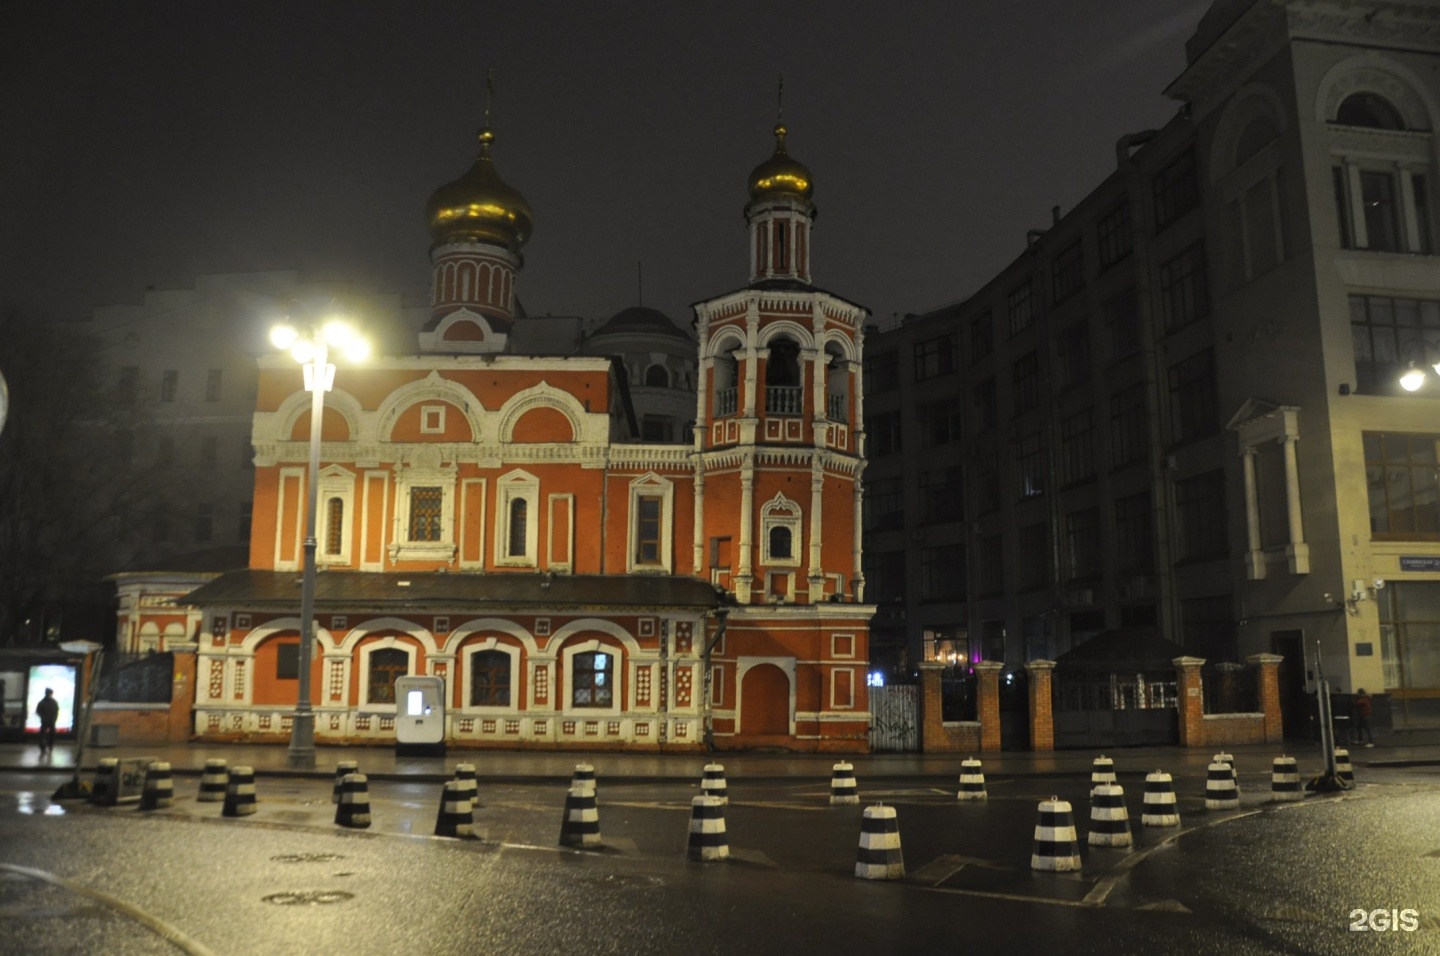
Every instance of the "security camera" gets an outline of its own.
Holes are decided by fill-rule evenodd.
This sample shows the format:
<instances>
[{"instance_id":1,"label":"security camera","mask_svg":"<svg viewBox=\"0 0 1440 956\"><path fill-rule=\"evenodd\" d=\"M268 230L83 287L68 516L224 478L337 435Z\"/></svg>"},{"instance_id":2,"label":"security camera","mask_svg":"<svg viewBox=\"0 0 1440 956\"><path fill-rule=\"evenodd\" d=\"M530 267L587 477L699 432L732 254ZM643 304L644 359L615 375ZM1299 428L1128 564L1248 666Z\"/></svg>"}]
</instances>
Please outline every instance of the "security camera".
<instances>
[{"instance_id":1,"label":"security camera","mask_svg":"<svg viewBox=\"0 0 1440 956\"><path fill-rule=\"evenodd\" d=\"M1377 577L1373 580L1372 585L1373 589L1377 591L1382 590L1386 585L1385 578Z\"/></svg>"}]
</instances>

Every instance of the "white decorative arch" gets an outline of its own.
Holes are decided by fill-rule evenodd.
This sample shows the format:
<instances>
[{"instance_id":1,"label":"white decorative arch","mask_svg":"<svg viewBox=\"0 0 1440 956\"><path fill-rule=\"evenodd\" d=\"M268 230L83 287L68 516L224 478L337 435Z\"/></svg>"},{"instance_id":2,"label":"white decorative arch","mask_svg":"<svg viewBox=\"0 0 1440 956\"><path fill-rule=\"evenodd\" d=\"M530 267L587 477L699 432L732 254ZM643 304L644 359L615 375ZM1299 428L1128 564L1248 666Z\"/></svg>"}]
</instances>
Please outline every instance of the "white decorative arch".
<instances>
[{"instance_id":1,"label":"white decorative arch","mask_svg":"<svg viewBox=\"0 0 1440 956\"><path fill-rule=\"evenodd\" d=\"M815 340L813 332L794 320L782 319L771 323L763 327L758 333L757 346L762 348L767 347L771 341L778 337L785 336L792 338L801 349L813 349Z\"/></svg>"},{"instance_id":2,"label":"white decorative arch","mask_svg":"<svg viewBox=\"0 0 1440 956\"><path fill-rule=\"evenodd\" d=\"M465 641L476 634L484 632L496 632L508 635L519 641L528 655L534 656L539 654L538 644L532 634L511 620L498 618L478 618L466 621L460 626L452 630L446 643L451 652L458 654Z\"/></svg>"},{"instance_id":3,"label":"white decorative arch","mask_svg":"<svg viewBox=\"0 0 1440 956\"><path fill-rule=\"evenodd\" d=\"M239 647L239 653L246 655L253 655L260 644L265 640L281 632L292 631L299 634L301 629L299 616L294 616L270 621L251 630L242 641ZM315 636L323 652L334 652L337 648L333 635L326 629L316 626Z\"/></svg>"},{"instance_id":4,"label":"white decorative arch","mask_svg":"<svg viewBox=\"0 0 1440 956\"><path fill-rule=\"evenodd\" d=\"M309 392L301 390L286 397L269 419L275 424L273 434L263 435L263 429L256 429L254 440L257 444L263 441L289 441L296 425L302 416L312 411L313 399ZM326 394L324 408L339 413L346 423L350 441L359 440L363 409L358 399L346 391L337 388Z\"/></svg>"},{"instance_id":5,"label":"white decorative arch","mask_svg":"<svg viewBox=\"0 0 1440 956\"><path fill-rule=\"evenodd\" d=\"M787 677L789 684L788 717L790 734L795 734L796 690L796 659L792 657L757 657L740 656L736 664L735 693L735 725L738 731L744 727L743 719L744 681L748 671L758 666L771 665L778 667Z\"/></svg>"},{"instance_id":6,"label":"white decorative arch","mask_svg":"<svg viewBox=\"0 0 1440 956\"><path fill-rule=\"evenodd\" d=\"M1218 122L1212 144L1209 164L1212 182L1217 182L1236 168L1236 149L1240 138L1255 119L1268 118L1274 123L1277 135L1287 128L1286 114L1281 99L1274 89L1265 84L1251 83L1240 88L1226 106Z\"/></svg>"},{"instance_id":7,"label":"white decorative arch","mask_svg":"<svg viewBox=\"0 0 1440 956\"><path fill-rule=\"evenodd\" d=\"M560 690L560 711L573 715L613 715L621 712L626 690L625 682L620 678L634 659L633 651L627 646L625 655L613 655L613 647L594 638L577 642L562 647L558 656L562 663L563 685ZM610 707L574 707L573 662L576 655L598 651L617 657L612 678L615 682L612 695L612 701Z\"/></svg>"},{"instance_id":8,"label":"white decorative arch","mask_svg":"<svg viewBox=\"0 0 1440 956\"><path fill-rule=\"evenodd\" d=\"M583 426L586 411L582 403L572 394L543 382L516 394L501 407L498 414L500 442L512 442L514 426L526 412L543 407L555 409L565 416L571 426L572 440L577 442L584 439Z\"/></svg>"},{"instance_id":9,"label":"white decorative arch","mask_svg":"<svg viewBox=\"0 0 1440 956\"><path fill-rule=\"evenodd\" d=\"M432 633L408 620L392 617L382 617L365 621L351 629L339 647L340 651L352 654L361 640L377 631L388 630L401 631L416 639L425 650L428 657L439 653L436 641Z\"/></svg>"},{"instance_id":10,"label":"white decorative arch","mask_svg":"<svg viewBox=\"0 0 1440 956\"><path fill-rule=\"evenodd\" d=\"M1434 130L1436 116L1440 114L1426 84L1401 63L1372 51L1344 59L1331 67L1317 86L1314 118L1321 123L1333 121L1342 102L1350 95L1357 92L1371 92L1383 97L1399 111L1408 130Z\"/></svg>"},{"instance_id":11,"label":"white decorative arch","mask_svg":"<svg viewBox=\"0 0 1440 956\"><path fill-rule=\"evenodd\" d=\"M762 561L769 566L797 567L801 562L801 555L804 542L803 529L803 510L799 504L785 496L783 492L777 492L775 496L763 505L760 512L761 522L761 542ZM790 545L789 554L778 553L772 549L772 533L777 529L784 529L788 532Z\"/></svg>"},{"instance_id":12,"label":"white decorative arch","mask_svg":"<svg viewBox=\"0 0 1440 956\"><path fill-rule=\"evenodd\" d=\"M726 352L731 348L744 349L747 344L744 332L738 326L730 325L718 330L708 342L704 358L711 358L717 357Z\"/></svg>"},{"instance_id":13,"label":"white decorative arch","mask_svg":"<svg viewBox=\"0 0 1440 956\"><path fill-rule=\"evenodd\" d=\"M578 633L589 631L604 633L615 638L621 642L627 654L636 655L640 654L640 646L636 638L623 628L611 621L598 618L586 618L571 622L558 629L552 634L548 648L562 648L566 641Z\"/></svg>"},{"instance_id":14,"label":"white decorative arch","mask_svg":"<svg viewBox=\"0 0 1440 956\"><path fill-rule=\"evenodd\" d=\"M857 350L855 342L847 335L837 329L830 329L823 333L821 344L822 350L834 343L838 346L843 358L852 362L857 361Z\"/></svg>"},{"instance_id":15,"label":"white decorative arch","mask_svg":"<svg viewBox=\"0 0 1440 956\"><path fill-rule=\"evenodd\" d=\"M405 384L391 392L380 405L375 414L376 440L389 442L396 423L401 415L413 405L424 400L440 400L449 402L461 410L470 426L473 440L481 440L485 409L479 399L470 391L455 381L442 377L437 370L432 370L426 378Z\"/></svg>"}]
</instances>

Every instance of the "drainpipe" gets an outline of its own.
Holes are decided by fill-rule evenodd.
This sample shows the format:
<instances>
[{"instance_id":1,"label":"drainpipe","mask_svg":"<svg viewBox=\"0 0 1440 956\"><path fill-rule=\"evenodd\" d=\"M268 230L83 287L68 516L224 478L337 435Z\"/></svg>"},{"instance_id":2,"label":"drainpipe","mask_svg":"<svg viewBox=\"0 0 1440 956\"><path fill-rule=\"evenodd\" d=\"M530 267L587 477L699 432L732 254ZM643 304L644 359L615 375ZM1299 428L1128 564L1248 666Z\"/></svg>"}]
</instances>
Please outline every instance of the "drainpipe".
<instances>
[{"instance_id":1,"label":"drainpipe","mask_svg":"<svg viewBox=\"0 0 1440 956\"><path fill-rule=\"evenodd\" d=\"M718 625L714 635L705 644L702 656L702 703L704 718L703 737L707 753L714 753L714 741L711 656L714 649L723 638L727 629L730 609L721 607L714 612Z\"/></svg>"}]
</instances>

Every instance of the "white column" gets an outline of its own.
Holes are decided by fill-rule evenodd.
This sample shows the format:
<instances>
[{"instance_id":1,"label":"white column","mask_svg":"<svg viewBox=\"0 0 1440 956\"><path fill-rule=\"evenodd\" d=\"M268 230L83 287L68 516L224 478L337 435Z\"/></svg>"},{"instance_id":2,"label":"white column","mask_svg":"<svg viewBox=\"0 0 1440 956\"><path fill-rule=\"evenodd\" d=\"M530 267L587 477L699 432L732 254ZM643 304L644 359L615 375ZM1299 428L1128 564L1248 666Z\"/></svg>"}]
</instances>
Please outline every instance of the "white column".
<instances>
[{"instance_id":1,"label":"white column","mask_svg":"<svg viewBox=\"0 0 1440 956\"><path fill-rule=\"evenodd\" d=\"M1304 542L1303 523L1298 474L1298 464L1296 446L1298 439L1292 435L1281 439L1283 445L1290 544L1286 547L1290 574L1301 574L1310 572L1308 545Z\"/></svg>"},{"instance_id":2,"label":"white column","mask_svg":"<svg viewBox=\"0 0 1440 956\"><path fill-rule=\"evenodd\" d=\"M1247 575L1250 580L1259 580L1265 578L1266 573L1258 511L1258 493L1256 479L1256 449L1247 445L1242 451L1245 505L1247 528L1247 546L1246 565Z\"/></svg>"},{"instance_id":3,"label":"white column","mask_svg":"<svg viewBox=\"0 0 1440 956\"><path fill-rule=\"evenodd\" d=\"M824 474L823 465L818 451L812 460L811 483L809 550L807 576L810 604L818 603L823 599L824 581L822 562L823 494Z\"/></svg>"},{"instance_id":4,"label":"white column","mask_svg":"<svg viewBox=\"0 0 1440 956\"><path fill-rule=\"evenodd\" d=\"M1358 248L1367 248L1369 244L1368 231L1365 220L1359 167L1351 160L1346 159L1344 168L1347 182L1348 204L1351 220L1351 229L1354 245Z\"/></svg>"},{"instance_id":5,"label":"white column","mask_svg":"<svg viewBox=\"0 0 1440 956\"><path fill-rule=\"evenodd\" d=\"M693 551L693 571L697 576L705 565L704 545L705 541L704 516L704 502L705 476L703 459L697 456L694 486Z\"/></svg>"},{"instance_id":6,"label":"white column","mask_svg":"<svg viewBox=\"0 0 1440 956\"><path fill-rule=\"evenodd\" d=\"M1398 166L1399 195L1396 200L1400 206L1399 213L1405 234L1406 250L1412 253L1420 253L1424 251L1421 247L1418 217L1419 213L1416 208L1412 170Z\"/></svg>"},{"instance_id":7,"label":"white column","mask_svg":"<svg viewBox=\"0 0 1440 956\"><path fill-rule=\"evenodd\" d=\"M863 588L859 585L863 584L862 555L863 531L862 523L863 491L860 472L857 471L853 484L853 532L851 581L858 582L853 589L857 601L863 598Z\"/></svg>"},{"instance_id":8,"label":"white column","mask_svg":"<svg viewBox=\"0 0 1440 956\"><path fill-rule=\"evenodd\" d=\"M752 558L754 459L753 451L743 454L741 466L741 485L742 493L740 509L739 561L737 574L734 583L734 589L740 603L749 603L753 576Z\"/></svg>"}]
</instances>

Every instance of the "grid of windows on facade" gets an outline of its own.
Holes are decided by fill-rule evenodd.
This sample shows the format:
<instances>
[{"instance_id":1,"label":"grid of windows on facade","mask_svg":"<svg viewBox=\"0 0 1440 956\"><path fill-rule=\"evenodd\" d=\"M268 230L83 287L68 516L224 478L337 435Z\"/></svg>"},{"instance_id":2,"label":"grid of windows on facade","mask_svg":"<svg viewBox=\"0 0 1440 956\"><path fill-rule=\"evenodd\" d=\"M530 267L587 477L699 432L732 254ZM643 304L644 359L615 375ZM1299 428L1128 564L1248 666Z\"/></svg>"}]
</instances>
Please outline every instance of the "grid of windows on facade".
<instances>
[{"instance_id":1,"label":"grid of windows on facade","mask_svg":"<svg viewBox=\"0 0 1440 956\"><path fill-rule=\"evenodd\" d=\"M1017 492L1017 498L1028 499L1044 495L1046 488L1043 447L1040 433L1036 432L1020 438L1015 444Z\"/></svg>"},{"instance_id":2,"label":"grid of windows on facade","mask_svg":"<svg viewBox=\"0 0 1440 956\"><path fill-rule=\"evenodd\" d=\"M1370 295L1350 295L1349 302L1353 349L1355 357L1356 391L1361 394L1396 394L1402 391L1398 385L1399 379L1410 363L1424 364L1431 358L1427 343L1440 339L1440 300Z\"/></svg>"},{"instance_id":3,"label":"grid of windows on facade","mask_svg":"<svg viewBox=\"0 0 1440 956\"><path fill-rule=\"evenodd\" d=\"M1084 270L1083 247L1081 241L1077 239L1057 254L1051 265L1053 302L1059 303L1064 301L1084 287Z\"/></svg>"},{"instance_id":4,"label":"grid of windows on facade","mask_svg":"<svg viewBox=\"0 0 1440 956\"><path fill-rule=\"evenodd\" d=\"M1128 256L1133 251L1133 238L1129 205L1127 200L1122 202L1100 217L1097 223L1097 242L1100 266L1102 270L1111 266Z\"/></svg>"},{"instance_id":5,"label":"grid of windows on facade","mask_svg":"<svg viewBox=\"0 0 1440 956\"><path fill-rule=\"evenodd\" d=\"M1038 407L1040 395L1040 376L1038 356L1037 352L1032 351L1023 355L1012 364L1012 398L1015 414Z\"/></svg>"},{"instance_id":6,"label":"grid of windows on facade","mask_svg":"<svg viewBox=\"0 0 1440 956\"><path fill-rule=\"evenodd\" d=\"M1440 697L1435 693L1440 687L1440 655L1435 652L1436 635L1440 633L1440 582L1394 582L1377 596L1385 687L1391 695L1396 724L1434 723L1440 716Z\"/></svg>"},{"instance_id":7,"label":"grid of windows on facade","mask_svg":"<svg viewBox=\"0 0 1440 956\"><path fill-rule=\"evenodd\" d=\"M1133 285L1101 303L1101 310L1107 332L1110 360L1114 361L1136 353L1140 350L1141 340L1140 315Z\"/></svg>"},{"instance_id":8,"label":"grid of windows on facade","mask_svg":"<svg viewBox=\"0 0 1440 956\"><path fill-rule=\"evenodd\" d=\"M1187 150L1158 173L1153 182L1153 195L1156 231L1161 230L1198 205L1199 195L1198 180L1193 152Z\"/></svg>"},{"instance_id":9,"label":"grid of windows on facade","mask_svg":"<svg viewBox=\"0 0 1440 956\"><path fill-rule=\"evenodd\" d=\"M963 470L960 466L927 469L920 473L920 490L921 520L930 523L964 520Z\"/></svg>"},{"instance_id":10,"label":"grid of windows on facade","mask_svg":"<svg viewBox=\"0 0 1440 956\"><path fill-rule=\"evenodd\" d=\"M1001 508L1002 491L998 452L991 451L979 453L974 460L976 483L976 506L979 514L992 514Z\"/></svg>"},{"instance_id":11,"label":"grid of windows on facade","mask_svg":"<svg viewBox=\"0 0 1440 956\"><path fill-rule=\"evenodd\" d=\"M923 403L918 407L918 416L923 443L929 446L941 445L960 440L962 433L963 412L960 395L952 395L947 397Z\"/></svg>"},{"instance_id":12,"label":"grid of windows on facade","mask_svg":"<svg viewBox=\"0 0 1440 956\"><path fill-rule=\"evenodd\" d=\"M1390 433L1364 433L1363 438L1371 532L1378 539L1420 540L1440 540L1440 480L1437 476L1437 435Z\"/></svg>"},{"instance_id":13,"label":"grid of windows on facade","mask_svg":"<svg viewBox=\"0 0 1440 956\"><path fill-rule=\"evenodd\" d=\"M1237 655L1232 597L1227 594L1181 600L1180 606L1182 642L1187 653L1201 657L1211 662L1234 661Z\"/></svg>"},{"instance_id":14,"label":"grid of windows on facade","mask_svg":"<svg viewBox=\"0 0 1440 956\"><path fill-rule=\"evenodd\" d=\"M1022 284L1011 290L1007 297L1008 333L1012 336L1031 326L1033 319L1032 283L1028 280Z\"/></svg>"},{"instance_id":15,"label":"grid of windows on facade","mask_svg":"<svg viewBox=\"0 0 1440 956\"><path fill-rule=\"evenodd\" d=\"M1149 571L1153 565L1152 520L1149 492L1142 493L1118 498L1114 500L1113 553L1116 569L1122 571Z\"/></svg>"},{"instance_id":16,"label":"grid of windows on facade","mask_svg":"<svg viewBox=\"0 0 1440 956\"><path fill-rule=\"evenodd\" d=\"M1171 421L1171 440L1177 443L1191 441L1214 434L1218 428L1218 401L1212 351L1207 349L1174 364L1168 369Z\"/></svg>"},{"instance_id":17,"label":"grid of windows on facade","mask_svg":"<svg viewBox=\"0 0 1440 956\"><path fill-rule=\"evenodd\" d=\"M1016 540L1018 553L1017 570L1017 586L1022 590L1032 590L1046 587L1050 582L1049 567L1048 529L1044 522L1019 527L1017 531Z\"/></svg>"},{"instance_id":18,"label":"grid of windows on facade","mask_svg":"<svg viewBox=\"0 0 1440 956\"><path fill-rule=\"evenodd\" d=\"M973 387L973 402L975 410L975 420L977 432L983 432L996 427L998 420L998 406L996 382L994 378L988 378Z\"/></svg>"},{"instance_id":19,"label":"grid of windows on facade","mask_svg":"<svg viewBox=\"0 0 1440 956\"><path fill-rule=\"evenodd\" d=\"M954 372L958 366L958 354L957 343L952 335L943 335L916 343L913 347L914 369L914 381L920 381Z\"/></svg>"},{"instance_id":20,"label":"grid of windows on facade","mask_svg":"<svg viewBox=\"0 0 1440 956\"><path fill-rule=\"evenodd\" d=\"M888 352L865 355L863 361L863 388L868 396L893 390L899 386L899 356L897 350Z\"/></svg>"},{"instance_id":21,"label":"grid of windows on facade","mask_svg":"<svg viewBox=\"0 0 1440 956\"><path fill-rule=\"evenodd\" d=\"M867 420L867 452L872 457L897 453L902 450L902 427L900 412L886 412L869 416Z\"/></svg>"},{"instance_id":22,"label":"grid of windows on facade","mask_svg":"<svg viewBox=\"0 0 1440 956\"><path fill-rule=\"evenodd\" d=\"M1100 521L1098 508L1088 508L1067 514L1065 518L1066 558L1068 573L1071 579L1082 580L1097 577L1100 572Z\"/></svg>"},{"instance_id":23,"label":"grid of windows on facade","mask_svg":"<svg viewBox=\"0 0 1440 956\"><path fill-rule=\"evenodd\" d=\"M898 478L880 478L867 481L864 485L863 507L864 529L868 531L894 530L903 526L904 512L903 489L902 479Z\"/></svg>"},{"instance_id":24,"label":"grid of windows on facade","mask_svg":"<svg viewBox=\"0 0 1440 956\"><path fill-rule=\"evenodd\" d=\"M1065 388L1076 386L1089 380L1091 372L1091 353L1088 320L1082 318L1062 330L1057 337L1056 349L1057 363L1056 373L1059 386Z\"/></svg>"},{"instance_id":25,"label":"grid of windows on facade","mask_svg":"<svg viewBox=\"0 0 1440 956\"><path fill-rule=\"evenodd\" d=\"M1166 333L1174 332L1209 314L1208 283L1203 244L1196 243L1163 264L1159 272L1163 327Z\"/></svg>"},{"instance_id":26,"label":"grid of windows on facade","mask_svg":"<svg viewBox=\"0 0 1440 956\"><path fill-rule=\"evenodd\" d=\"M1093 412L1088 408L1063 420L1060 426L1060 478L1062 485L1069 486L1095 477L1094 434Z\"/></svg>"},{"instance_id":27,"label":"grid of windows on facade","mask_svg":"<svg viewBox=\"0 0 1440 956\"><path fill-rule=\"evenodd\" d=\"M491 649L473 652L469 657L471 690L469 704L473 707L505 707L511 705L511 678L510 655L502 651Z\"/></svg>"},{"instance_id":28,"label":"grid of windows on facade","mask_svg":"<svg viewBox=\"0 0 1440 956\"><path fill-rule=\"evenodd\" d=\"M983 536L978 543L978 578L977 585L980 597L993 597L1002 594L1004 589L1003 541L1001 534Z\"/></svg>"},{"instance_id":29,"label":"grid of windows on facade","mask_svg":"<svg viewBox=\"0 0 1440 956\"><path fill-rule=\"evenodd\" d=\"M964 600L966 596L965 567L965 554L963 545L953 544L925 548L921 549L921 600Z\"/></svg>"},{"instance_id":30,"label":"grid of windows on facade","mask_svg":"<svg viewBox=\"0 0 1440 956\"><path fill-rule=\"evenodd\" d=\"M1147 458L1150 447L1148 421L1145 403L1145 385L1137 384L1116 393L1110 399L1110 429L1111 467L1117 468L1143 461Z\"/></svg>"},{"instance_id":31,"label":"grid of windows on facade","mask_svg":"<svg viewBox=\"0 0 1440 956\"><path fill-rule=\"evenodd\" d=\"M1224 474L1222 470L1216 470L1175 482L1176 515L1176 553L1180 560L1205 560L1223 557L1227 552L1226 530L1227 526L1224 493Z\"/></svg>"},{"instance_id":32,"label":"grid of windows on facade","mask_svg":"<svg viewBox=\"0 0 1440 956\"><path fill-rule=\"evenodd\" d=\"M862 557L865 579L865 600L878 603L900 600L904 598L906 578L905 553L901 551L877 551L866 549Z\"/></svg>"},{"instance_id":33,"label":"grid of windows on facade","mask_svg":"<svg viewBox=\"0 0 1440 956\"><path fill-rule=\"evenodd\" d=\"M970 332L971 360L977 361L991 354L994 350L993 314L987 311L971 321Z\"/></svg>"}]
</instances>

